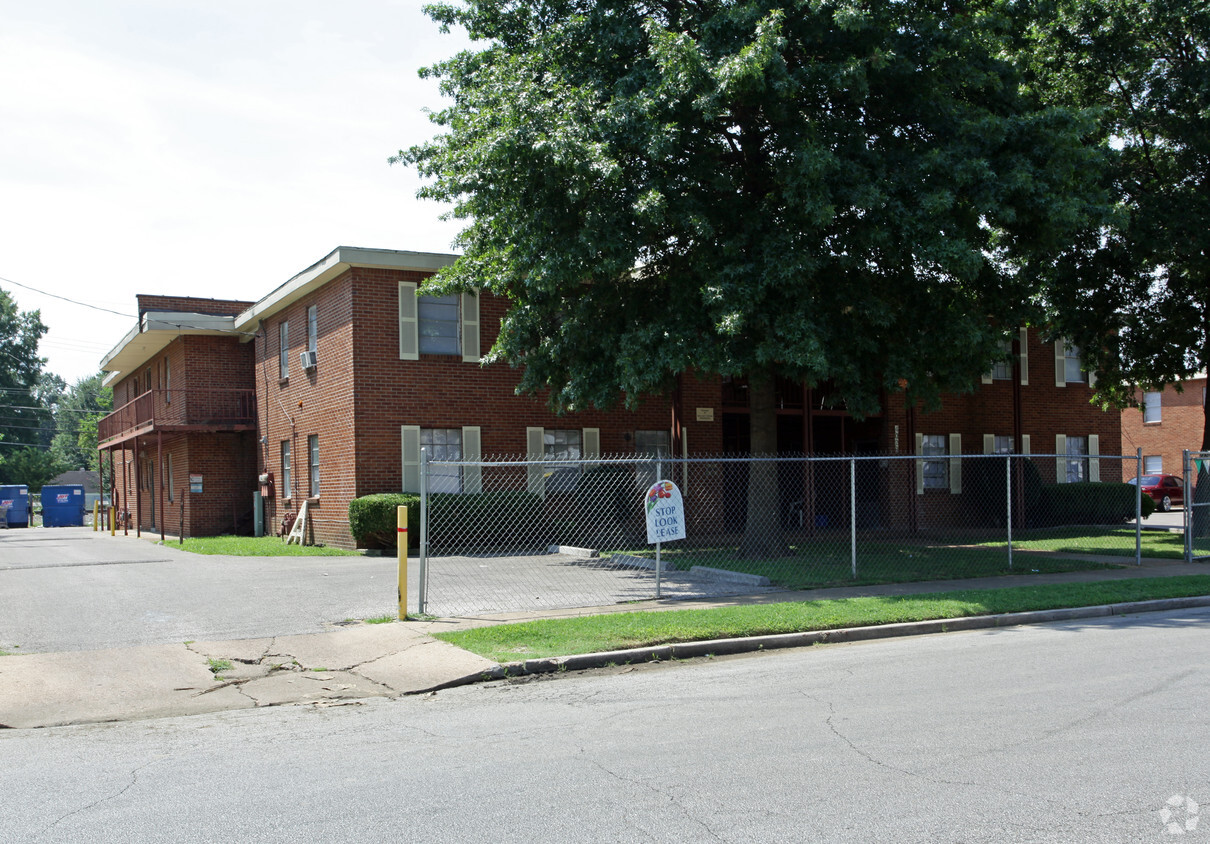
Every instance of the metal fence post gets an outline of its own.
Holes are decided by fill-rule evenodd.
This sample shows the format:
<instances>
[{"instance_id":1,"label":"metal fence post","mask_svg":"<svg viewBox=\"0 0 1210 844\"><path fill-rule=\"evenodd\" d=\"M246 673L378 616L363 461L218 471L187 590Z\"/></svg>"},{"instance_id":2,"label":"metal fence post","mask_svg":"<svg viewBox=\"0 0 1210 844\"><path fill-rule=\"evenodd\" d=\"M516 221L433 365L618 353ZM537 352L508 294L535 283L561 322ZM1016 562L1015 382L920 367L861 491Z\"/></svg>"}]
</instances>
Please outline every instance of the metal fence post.
<instances>
[{"instance_id":1,"label":"metal fence post","mask_svg":"<svg viewBox=\"0 0 1210 844\"><path fill-rule=\"evenodd\" d=\"M1184 487L1182 491L1184 503L1183 523L1184 527L1184 560L1187 564L1192 562L1192 514L1194 503L1193 498L1190 494L1191 462L1189 449L1184 449L1182 457L1182 476ZM1142 482L1140 478L1138 483L1140 490Z\"/></svg>"},{"instance_id":2,"label":"metal fence post","mask_svg":"<svg viewBox=\"0 0 1210 844\"><path fill-rule=\"evenodd\" d=\"M655 597L658 601L662 596L661 592L662 588L662 571L661 544L658 540L655 544L656 557L655 562L656 579L655 584ZM662 479L662 462L659 448L657 447L655 457L655 480L658 484Z\"/></svg>"},{"instance_id":3,"label":"metal fence post","mask_svg":"<svg viewBox=\"0 0 1210 844\"><path fill-rule=\"evenodd\" d=\"M1142 489L1143 482L1142 477L1142 447L1136 449L1136 527L1136 565L1141 567L1141 522L1142 516L1141 511Z\"/></svg>"},{"instance_id":4,"label":"metal fence post","mask_svg":"<svg viewBox=\"0 0 1210 844\"><path fill-rule=\"evenodd\" d=\"M428 549L427 540L428 506L427 486L429 468L427 447L421 447L420 452L420 509L418 579L418 614L425 614L427 607L427 581Z\"/></svg>"},{"instance_id":5,"label":"metal fence post","mask_svg":"<svg viewBox=\"0 0 1210 844\"><path fill-rule=\"evenodd\" d=\"M1006 527L1008 558L1008 570L1013 571L1012 519L1012 488L1011 484L1012 470L1012 455L1010 454L1005 456L1006 468Z\"/></svg>"},{"instance_id":6,"label":"metal fence post","mask_svg":"<svg viewBox=\"0 0 1210 844\"><path fill-rule=\"evenodd\" d=\"M850 458L850 520L851 570L853 579L857 579L857 529L855 483L855 459Z\"/></svg>"}]
</instances>

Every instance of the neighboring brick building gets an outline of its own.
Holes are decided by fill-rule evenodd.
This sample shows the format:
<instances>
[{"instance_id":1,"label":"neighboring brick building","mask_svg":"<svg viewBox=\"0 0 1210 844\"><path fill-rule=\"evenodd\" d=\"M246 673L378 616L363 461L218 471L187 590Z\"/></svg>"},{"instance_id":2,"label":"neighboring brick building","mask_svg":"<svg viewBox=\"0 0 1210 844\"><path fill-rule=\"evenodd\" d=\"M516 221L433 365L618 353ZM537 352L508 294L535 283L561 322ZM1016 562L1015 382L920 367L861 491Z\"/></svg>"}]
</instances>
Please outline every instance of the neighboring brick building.
<instances>
[{"instance_id":1,"label":"neighboring brick building","mask_svg":"<svg viewBox=\"0 0 1210 844\"><path fill-rule=\"evenodd\" d=\"M139 296L140 325L103 361L118 409L101 424L100 448L117 461L118 501L133 501L140 525L201 535L245 527L256 488L264 492L267 530L307 500L314 541L351 547L347 513L350 500L370 493L418 489L420 448L470 459L479 455L590 456L666 449L678 455L742 452L748 449L747 396L743 381L683 375L667 398L651 397L634 410L586 411L558 417L539 398L516 396L517 373L506 365L481 366L479 360L495 341L506 303L492 296L416 297L417 284L456 258L451 255L340 247L255 303ZM911 505L923 523L941 520L961 506L964 469L960 456L1007 450L1059 456L1043 463L1045 480L1097 480L1101 455L1121 453L1120 419L1090 404L1091 389L1075 355L1023 328L1013 347L1016 363L999 367L974 394L946 397L941 410L929 413L905 406L901 393L885 395L882 413L861 421L828 406L826 385L814 390L784 380L778 384L778 438L780 453L920 455L899 465L923 469L895 482L875 460L862 466L864 495ZM782 496L811 521L832 505L815 478L788 473L781 479ZM434 489L478 491L482 478L471 472L433 478ZM194 414L206 394L227 413ZM529 487L543 488L541 467L534 467ZM201 492L189 491L190 476L200 476Z\"/></svg>"},{"instance_id":2,"label":"neighboring brick building","mask_svg":"<svg viewBox=\"0 0 1210 844\"><path fill-rule=\"evenodd\" d=\"M1122 448L1133 454L1137 448L1143 448L1144 472L1150 474L1163 473L1181 475L1183 471L1183 450L1198 451L1201 447L1204 433L1207 377L1202 374L1179 385L1170 385L1162 391L1148 392L1140 391L1137 395L1140 406L1122 411Z\"/></svg>"}]
</instances>

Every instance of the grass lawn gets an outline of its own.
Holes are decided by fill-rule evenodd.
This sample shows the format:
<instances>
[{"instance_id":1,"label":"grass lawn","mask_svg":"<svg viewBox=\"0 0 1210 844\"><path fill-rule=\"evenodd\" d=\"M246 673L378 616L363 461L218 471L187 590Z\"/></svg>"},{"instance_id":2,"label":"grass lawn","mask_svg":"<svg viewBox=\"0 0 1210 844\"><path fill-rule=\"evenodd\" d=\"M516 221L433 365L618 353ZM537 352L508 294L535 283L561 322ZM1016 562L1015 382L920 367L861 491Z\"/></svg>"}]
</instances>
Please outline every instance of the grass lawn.
<instances>
[{"instance_id":1,"label":"grass lawn","mask_svg":"<svg viewBox=\"0 0 1210 844\"><path fill-rule=\"evenodd\" d=\"M792 556L766 560L753 560L741 556L731 548L695 549L661 549L665 564L683 570L699 565L765 576L775 585L791 589L807 589L833 585L867 585L884 583L1006 575L1017 573L1049 573L1117 568L1119 565L1053 557L1015 557L1013 570L1008 568L1008 556L1004 543L957 547L952 545L867 542L857 544L857 578L852 577L851 551L847 543L830 542L806 543L791 546ZM642 556L653 557L653 553L645 549Z\"/></svg>"},{"instance_id":2,"label":"grass lawn","mask_svg":"<svg viewBox=\"0 0 1210 844\"><path fill-rule=\"evenodd\" d=\"M287 545L280 539L273 536L255 537L233 536L186 538L183 544L172 542L168 543L183 550L199 554L241 556L357 556L359 552L350 550L320 546L300 546L296 544Z\"/></svg>"},{"instance_id":3,"label":"grass lawn","mask_svg":"<svg viewBox=\"0 0 1210 844\"><path fill-rule=\"evenodd\" d=\"M1014 549L1133 557L1135 553L1135 528L1109 528L1094 532L1087 528L1059 528L1027 531L1014 538ZM1142 557L1184 559L1184 534L1164 531L1144 530L1141 534L1141 551Z\"/></svg>"},{"instance_id":4,"label":"grass lawn","mask_svg":"<svg viewBox=\"0 0 1210 844\"><path fill-rule=\"evenodd\" d=\"M679 642L730 638L1036 610L1086 606L1162 598L1210 595L1210 574L1163 578L1142 578L1091 583L1017 587L932 593L914 596L875 597L749 605L720 608L623 613L535 621L435 634L438 638L497 662L591 653Z\"/></svg>"}]
</instances>

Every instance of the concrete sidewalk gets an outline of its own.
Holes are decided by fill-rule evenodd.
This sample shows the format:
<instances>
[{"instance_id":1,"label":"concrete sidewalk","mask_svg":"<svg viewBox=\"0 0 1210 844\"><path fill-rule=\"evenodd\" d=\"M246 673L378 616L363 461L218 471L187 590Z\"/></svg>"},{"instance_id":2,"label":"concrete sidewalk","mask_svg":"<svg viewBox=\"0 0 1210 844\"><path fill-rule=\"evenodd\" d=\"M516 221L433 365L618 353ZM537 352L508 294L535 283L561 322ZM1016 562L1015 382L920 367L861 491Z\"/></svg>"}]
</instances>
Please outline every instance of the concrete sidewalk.
<instances>
[{"instance_id":1,"label":"concrete sidewalk","mask_svg":"<svg viewBox=\"0 0 1210 844\"><path fill-rule=\"evenodd\" d=\"M881 595L906 595L933 592L1210 573L1210 566L1147 559L1141 567L1055 574L935 581L773 593L714 601L656 601L569 610L338 627L329 632L220 642L194 642L87 651L0 656L0 727L27 728L172 716L288 704L334 705L357 698L411 694L503 675L500 665L435 639L434 632L534 619L649 610L665 610ZM905 628L899 625L849 638L866 638L927 632L929 628ZM965 619L962 627L1005 625L1004 619ZM845 637L834 630L826 640L837 641ZM579 658L575 666L592 664L591 659ZM1051 620L1036 614L1027 621ZM738 642L727 650L744 650Z\"/></svg>"}]
</instances>

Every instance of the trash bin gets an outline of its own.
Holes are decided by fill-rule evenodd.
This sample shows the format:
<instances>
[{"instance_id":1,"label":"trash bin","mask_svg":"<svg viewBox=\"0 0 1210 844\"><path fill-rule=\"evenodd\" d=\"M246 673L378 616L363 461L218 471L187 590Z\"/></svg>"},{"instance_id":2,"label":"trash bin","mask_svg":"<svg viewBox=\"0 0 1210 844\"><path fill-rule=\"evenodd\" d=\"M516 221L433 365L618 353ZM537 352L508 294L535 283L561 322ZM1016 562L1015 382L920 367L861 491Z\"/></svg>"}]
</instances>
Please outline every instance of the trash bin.
<instances>
[{"instance_id":1,"label":"trash bin","mask_svg":"<svg viewBox=\"0 0 1210 844\"><path fill-rule=\"evenodd\" d=\"M7 527L28 527L30 510L28 487L24 485L5 485L0 487L0 507L7 510L6 517Z\"/></svg>"},{"instance_id":2,"label":"trash bin","mask_svg":"<svg viewBox=\"0 0 1210 844\"><path fill-rule=\"evenodd\" d=\"M84 487L80 485L43 486L41 494L43 527L84 526L84 504L85 500Z\"/></svg>"}]
</instances>

